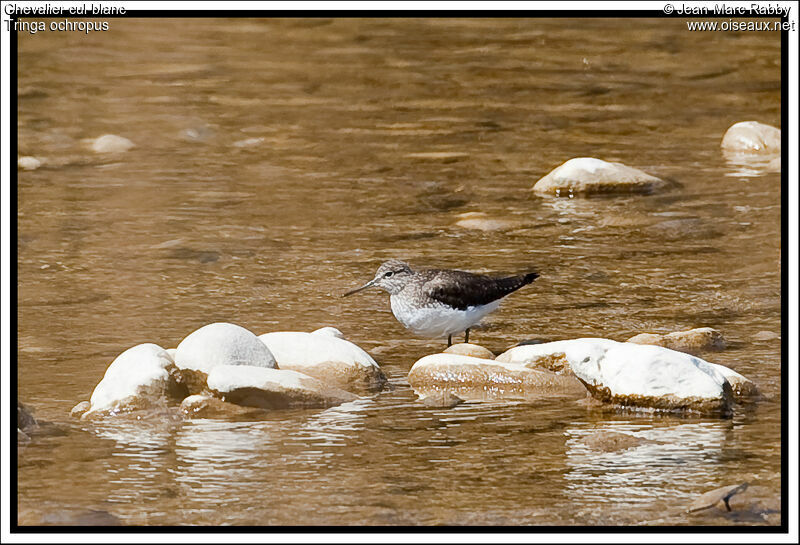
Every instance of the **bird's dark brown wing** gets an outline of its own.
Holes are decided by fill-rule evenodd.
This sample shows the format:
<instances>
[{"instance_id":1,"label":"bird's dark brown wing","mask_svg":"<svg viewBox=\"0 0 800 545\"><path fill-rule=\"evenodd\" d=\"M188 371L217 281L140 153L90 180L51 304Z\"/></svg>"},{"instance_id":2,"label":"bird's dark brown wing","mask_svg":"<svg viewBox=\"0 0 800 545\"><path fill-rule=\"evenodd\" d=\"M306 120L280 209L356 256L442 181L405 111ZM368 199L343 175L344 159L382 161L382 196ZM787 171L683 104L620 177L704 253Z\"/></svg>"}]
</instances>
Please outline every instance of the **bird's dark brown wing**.
<instances>
[{"instance_id":1,"label":"bird's dark brown wing","mask_svg":"<svg viewBox=\"0 0 800 545\"><path fill-rule=\"evenodd\" d=\"M497 278L463 271L447 270L430 270L423 273L431 278L424 285L424 291L430 298L460 310L464 310L471 306L485 305L503 297L534 281L539 275L535 272L503 278Z\"/></svg>"}]
</instances>

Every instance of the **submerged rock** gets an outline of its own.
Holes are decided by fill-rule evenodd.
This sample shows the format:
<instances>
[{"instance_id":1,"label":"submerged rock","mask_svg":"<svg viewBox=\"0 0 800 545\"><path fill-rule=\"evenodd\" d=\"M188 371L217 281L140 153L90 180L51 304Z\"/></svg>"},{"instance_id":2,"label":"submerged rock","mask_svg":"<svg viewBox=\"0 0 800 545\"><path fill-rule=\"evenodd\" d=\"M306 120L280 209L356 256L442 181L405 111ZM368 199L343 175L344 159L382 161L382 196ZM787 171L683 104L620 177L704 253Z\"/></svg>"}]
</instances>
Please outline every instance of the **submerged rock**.
<instances>
[{"instance_id":1,"label":"submerged rock","mask_svg":"<svg viewBox=\"0 0 800 545\"><path fill-rule=\"evenodd\" d=\"M458 227L471 230L476 230L488 232L491 231L506 231L516 229L522 227L519 222L503 219L489 218L486 213L478 212L468 212L457 215L458 219L455 224Z\"/></svg>"},{"instance_id":2,"label":"submerged rock","mask_svg":"<svg viewBox=\"0 0 800 545\"><path fill-rule=\"evenodd\" d=\"M440 353L423 357L414 364L408 375L408 382L422 399L445 391L467 401L506 400L581 399L587 395L586 389L576 378L529 367L523 364L507 363L455 354Z\"/></svg>"},{"instance_id":3,"label":"submerged rock","mask_svg":"<svg viewBox=\"0 0 800 545\"><path fill-rule=\"evenodd\" d=\"M229 418L261 412L261 410L250 407L246 407L224 401L218 397L202 394L187 396L182 402L180 406L181 412L187 416L202 418Z\"/></svg>"},{"instance_id":4,"label":"submerged rock","mask_svg":"<svg viewBox=\"0 0 800 545\"><path fill-rule=\"evenodd\" d=\"M583 438L584 444L593 449L604 452L611 452L629 449L645 443L652 443L653 441L624 433L604 431L596 432Z\"/></svg>"},{"instance_id":5,"label":"submerged rock","mask_svg":"<svg viewBox=\"0 0 800 545\"><path fill-rule=\"evenodd\" d=\"M464 400L449 391L439 391L426 396L426 397L421 398L421 402L426 406L434 408L452 408L460 404L464 403Z\"/></svg>"},{"instance_id":6,"label":"submerged rock","mask_svg":"<svg viewBox=\"0 0 800 545\"><path fill-rule=\"evenodd\" d=\"M724 504L727 511L731 511L731 507L729 503L730 498L748 488L748 483L741 483L741 484L722 487L705 493L694 500L687 510L688 513L699 511L712 508L720 503Z\"/></svg>"},{"instance_id":7,"label":"submerged rock","mask_svg":"<svg viewBox=\"0 0 800 545\"><path fill-rule=\"evenodd\" d=\"M90 408L82 415L83 419L92 417L100 413L105 414L147 408L156 401L169 394L174 388L173 380L168 368L173 365L172 360L161 346L150 343L145 343L130 348L118 356L107 369L103 378L93 391L90 401Z\"/></svg>"},{"instance_id":8,"label":"submerged rock","mask_svg":"<svg viewBox=\"0 0 800 545\"><path fill-rule=\"evenodd\" d=\"M240 326L228 323L213 323L200 328L183 339L176 349L173 359L178 370L179 379L188 389L189 393L201 393L206 387L206 376L217 366L247 366L273 368L277 367L275 358L266 346L255 334Z\"/></svg>"},{"instance_id":9,"label":"submerged rock","mask_svg":"<svg viewBox=\"0 0 800 545\"><path fill-rule=\"evenodd\" d=\"M119 136L111 134L107 134L90 141L90 146L93 151L97 153L119 153L127 151L136 145L129 139Z\"/></svg>"},{"instance_id":10,"label":"submerged rock","mask_svg":"<svg viewBox=\"0 0 800 545\"><path fill-rule=\"evenodd\" d=\"M768 331L764 330L765 331L760 331L753 335L753 340L761 342L764 342L778 340L781 338L780 334L772 331Z\"/></svg>"},{"instance_id":11,"label":"submerged rock","mask_svg":"<svg viewBox=\"0 0 800 545\"><path fill-rule=\"evenodd\" d=\"M722 232L699 218L679 218L677 219L665 220L646 227L642 229L643 233L650 236L659 241L676 241L688 239L701 240L706 240L722 236Z\"/></svg>"},{"instance_id":12,"label":"submerged rock","mask_svg":"<svg viewBox=\"0 0 800 545\"><path fill-rule=\"evenodd\" d=\"M583 195L613 193L651 193L672 187L677 184L656 177L639 170L620 163L613 163L594 158L584 157L569 160L539 180L533 187L534 192L541 195L552 195L564 197L575 195Z\"/></svg>"},{"instance_id":13,"label":"submerged rock","mask_svg":"<svg viewBox=\"0 0 800 545\"><path fill-rule=\"evenodd\" d=\"M468 343L459 343L451 346L444 350L443 353L461 355L484 359L495 359L495 355L491 351L484 347L476 344Z\"/></svg>"},{"instance_id":14,"label":"submerged rock","mask_svg":"<svg viewBox=\"0 0 800 545\"><path fill-rule=\"evenodd\" d=\"M381 389L388 380L375 360L361 348L341 337L341 333L337 329L328 327L317 330L311 333L301 332L276 332L264 334L258 337L275 357L278 368L297 371L343 390L359 393L373 392Z\"/></svg>"},{"instance_id":15,"label":"submerged rock","mask_svg":"<svg viewBox=\"0 0 800 545\"><path fill-rule=\"evenodd\" d=\"M35 157L31 156L23 156L18 159L18 168L22 170L35 170L39 168L42 164L41 160Z\"/></svg>"},{"instance_id":16,"label":"submerged rock","mask_svg":"<svg viewBox=\"0 0 800 545\"><path fill-rule=\"evenodd\" d=\"M699 353L710 350L723 350L726 346L725 340L720 332L710 327L703 327L684 331L674 332L667 334L642 333L630 338L626 342L638 344L644 344L661 346L667 348L696 355Z\"/></svg>"},{"instance_id":17,"label":"submerged rock","mask_svg":"<svg viewBox=\"0 0 800 545\"><path fill-rule=\"evenodd\" d=\"M514 347L498 357L498 361L507 361L534 365L544 357L553 356L563 363L562 354L572 372L584 383L594 397L602 401L629 407L689 411L711 414L728 412L733 402L732 386L717 366L691 355L657 346L623 343L601 338L585 338Z\"/></svg>"},{"instance_id":18,"label":"submerged rock","mask_svg":"<svg viewBox=\"0 0 800 545\"><path fill-rule=\"evenodd\" d=\"M296 371L237 365L219 365L212 369L207 378L208 387L213 393L224 400L241 405L267 409L328 407L355 400L359 397L346 391L327 385L312 377Z\"/></svg>"},{"instance_id":19,"label":"submerged rock","mask_svg":"<svg viewBox=\"0 0 800 545\"><path fill-rule=\"evenodd\" d=\"M17 401L17 425L18 429L26 433L37 426L37 422L30 409L19 401Z\"/></svg>"},{"instance_id":20,"label":"submerged rock","mask_svg":"<svg viewBox=\"0 0 800 545\"><path fill-rule=\"evenodd\" d=\"M745 121L736 123L729 128L724 135L720 146L726 150L733 151L751 153L768 153L781 154L781 130L773 126L754 121Z\"/></svg>"},{"instance_id":21,"label":"submerged rock","mask_svg":"<svg viewBox=\"0 0 800 545\"><path fill-rule=\"evenodd\" d=\"M30 433L37 428L38 424L36 420L33 416L31 410L20 402L17 400L17 427L18 431L17 436L17 442L21 445L27 444L31 440Z\"/></svg>"},{"instance_id":22,"label":"submerged rock","mask_svg":"<svg viewBox=\"0 0 800 545\"><path fill-rule=\"evenodd\" d=\"M79 507L66 507L64 508L50 508L46 511L38 513L20 513L20 519L27 519L21 524L26 524L46 526L89 526L93 527L114 526L120 526L124 524L121 519L105 510L95 509L87 509Z\"/></svg>"},{"instance_id":23,"label":"submerged rock","mask_svg":"<svg viewBox=\"0 0 800 545\"><path fill-rule=\"evenodd\" d=\"M79 418L91 409L91 403L88 401L81 401L72 408L70 412L70 416L74 418Z\"/></svg>"}]
</instances>

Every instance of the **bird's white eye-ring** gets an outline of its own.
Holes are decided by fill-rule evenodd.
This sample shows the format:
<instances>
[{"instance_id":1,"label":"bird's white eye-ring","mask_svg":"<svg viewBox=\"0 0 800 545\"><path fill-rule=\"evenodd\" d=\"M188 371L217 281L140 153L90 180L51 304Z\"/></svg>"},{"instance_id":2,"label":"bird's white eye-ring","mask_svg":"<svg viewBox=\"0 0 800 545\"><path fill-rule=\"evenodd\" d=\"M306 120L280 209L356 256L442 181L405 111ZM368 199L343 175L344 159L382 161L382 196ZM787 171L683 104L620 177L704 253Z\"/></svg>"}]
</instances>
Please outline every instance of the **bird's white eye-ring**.
<instances>
[{"instance_id":1,"label":"bird's white eye-ring","mask_svg":"<svg viewBox=\"0 0 800 545\"><path fill-rule=\"evenodd\" d=\"M393 271L387 271L384 276L387 278L391 277L394 274Z\"/></svg>"}]
</instances>

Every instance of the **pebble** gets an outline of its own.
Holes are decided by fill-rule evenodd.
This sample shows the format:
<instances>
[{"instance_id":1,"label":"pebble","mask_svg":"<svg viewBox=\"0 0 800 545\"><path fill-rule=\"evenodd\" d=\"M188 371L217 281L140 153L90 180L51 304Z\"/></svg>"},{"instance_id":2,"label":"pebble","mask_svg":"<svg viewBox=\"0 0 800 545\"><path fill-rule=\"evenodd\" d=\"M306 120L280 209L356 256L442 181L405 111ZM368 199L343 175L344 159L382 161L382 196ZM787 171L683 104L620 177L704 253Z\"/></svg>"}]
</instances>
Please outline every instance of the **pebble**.
<instances>
[{"instance_id":1,"label":"pebble","mask_svg":"<svg viewBox=\"0 0 800 545\"><path fill-rule=\"evenodd\" d=\"M18 159L18 168L22 170L35 170L39 168L42 164L41 160L35 157L29 156L23 156Z\"/></svg>"},{"instance_id":2,"label":"pebble","mask_svg":"<svg viewBox=\"0 0 800 545\"><path fill-rule=\"evenodd\" d=\"M119 153L127 151L136 146L133 142L127 138L111 134L106 134L95 139L90 142L90 146L93 151L97 153Z\"/></svg>"}]
</instances>

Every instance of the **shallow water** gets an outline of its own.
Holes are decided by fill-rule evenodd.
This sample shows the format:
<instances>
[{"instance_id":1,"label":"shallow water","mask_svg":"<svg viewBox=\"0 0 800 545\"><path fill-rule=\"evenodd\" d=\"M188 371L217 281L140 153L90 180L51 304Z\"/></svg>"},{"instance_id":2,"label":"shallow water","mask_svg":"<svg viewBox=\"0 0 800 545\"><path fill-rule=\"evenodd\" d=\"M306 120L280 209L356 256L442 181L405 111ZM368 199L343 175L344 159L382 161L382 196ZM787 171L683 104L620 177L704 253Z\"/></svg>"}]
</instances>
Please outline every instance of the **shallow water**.
<instances>
[{"instance_id":1,"label":"shallow water","mask_svg":"<svg viewBox=\"0 0 800 545\"><path fill-rule=\"evenodd\" d=\"M780 36L776 33L689 33L680 20L326 20L112 20L106 34L40 33L19 37L19 153L45 159L43 168L18 174L18 396L63 432L36 438L19 456L19 523L74 521L62 512L108 512L125 524L300 525L488 524L531 525L778 524L780 503L780 340L757 341L757 332L780 333L780 175L724 158L718 143L731 123L752 119L780 126ZM404 378L417 358L443 348L443 341L414 338L393 319L385 295L376 291L341 300L341 293L370 279L380 261L398 256L418 265L501 273L538 269L542 278L510 297L472 338L497 353L525 338L552 340L592 335L621 340L643 331L665 332L703 326L719 328L731 346L706 357L754 379L767 398L754 408L739 407L731 420L598 411L557 404L469 404L437 410L420 405ZM142 341L173 348L191 331L213 321L231 321L260 333L335 326L379 360L395 389L329 410L277 412L256 422L160 417L87 423L69 420L71 406L88 397L115 355ZM580 155L618 161L679 182L682 188L661 195L559 200L532 196L534 182L567 159ZM750 482L751 509L686 515L683 511L700 492L742 481ZM596 431L620 431L656 441L614 454L592 451L581 439ZM130 138L137 147L120 155L95 155L83 140L109 133ZM487 233L454 225L466 211L517 222L509 229Z\"/></svg>"}]
</instances>

